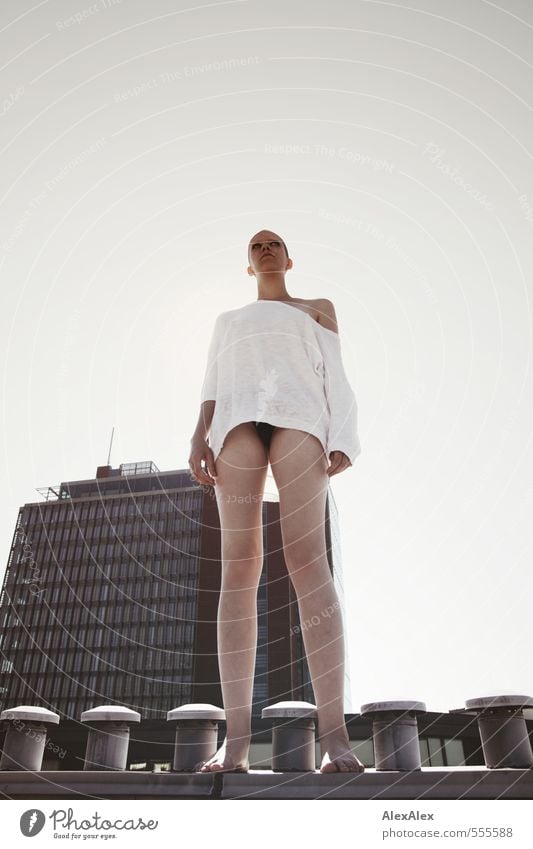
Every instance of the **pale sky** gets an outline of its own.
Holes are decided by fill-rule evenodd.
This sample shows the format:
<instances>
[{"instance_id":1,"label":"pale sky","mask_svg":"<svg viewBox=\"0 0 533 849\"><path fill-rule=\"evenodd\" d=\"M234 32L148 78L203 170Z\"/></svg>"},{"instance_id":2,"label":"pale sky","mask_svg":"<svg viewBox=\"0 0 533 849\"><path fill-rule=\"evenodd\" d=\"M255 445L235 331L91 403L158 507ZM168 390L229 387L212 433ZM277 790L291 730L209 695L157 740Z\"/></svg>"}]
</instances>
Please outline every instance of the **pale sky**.
<instances>
[{"instance_id":1,"label":"pale sky","mask_svg":"<svg viewBox=\"0 0 533 849\"><path fill-rule=\"evenodd\" d=\"M256 281L246 273L248 240L259 228L273 229L285 239L294 264L285 281L292 297L330 297L338 315L344 364L358 401L361 454L351 469L331 479L341 521L353 707L380 699L418 699L437 712L462 707L466 699L503 692L533 694L531 646L532 467L531 284L533 231L532 118L533 8L524 0L489 2L334 0L309 4L247 0L213 3L127 0L94 2L2 3L0 30L2 57L0 251L3 432L1 559L5 567L19 505L39 499L35 488L94 476L97 465L105 464L113 425L112 464L152 459L161 470L188 467L189 441L197 419L207 344L217 315L256 299Z\"/></svg>"}]
</instances>

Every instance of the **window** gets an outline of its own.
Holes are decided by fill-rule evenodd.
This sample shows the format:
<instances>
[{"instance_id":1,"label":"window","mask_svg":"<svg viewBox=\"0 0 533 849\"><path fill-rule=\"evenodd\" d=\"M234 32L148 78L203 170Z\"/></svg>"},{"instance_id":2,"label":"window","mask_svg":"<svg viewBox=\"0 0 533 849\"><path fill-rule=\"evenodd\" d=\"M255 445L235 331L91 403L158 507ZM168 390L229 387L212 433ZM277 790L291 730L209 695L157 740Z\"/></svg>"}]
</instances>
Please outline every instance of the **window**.
<instances>
[{"instance_id":1,"label":"window","mask_svg":"<svg viewBox=\"0 0 533 849\"><path fill-rule=\"evenodd\" d=\"M461 766L465 765L465 754L462 740L456 738L452 739L444 739L444 746L446 762L448 766Z\"/></svg>"}]
</instances>

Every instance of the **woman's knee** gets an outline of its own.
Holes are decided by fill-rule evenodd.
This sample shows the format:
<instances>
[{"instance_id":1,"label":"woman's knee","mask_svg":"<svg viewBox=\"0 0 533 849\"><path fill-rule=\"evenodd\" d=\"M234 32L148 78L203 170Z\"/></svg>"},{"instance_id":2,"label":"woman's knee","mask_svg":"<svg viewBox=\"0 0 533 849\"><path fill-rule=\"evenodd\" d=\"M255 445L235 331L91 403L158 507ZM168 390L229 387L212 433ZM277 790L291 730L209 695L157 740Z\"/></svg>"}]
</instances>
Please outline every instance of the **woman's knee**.
<instances>
[{"instance_id":1,"label":"woman's knee","mask_svg":"<svg viewBox=\"0 0 533 849\"><path fill-rule=\"evenodd\" d=\"M284 547L284 556L289 574L302 572L301 570L306 569L309 576L322 570L327 562L327 557L325 547L316 546L312 547L296 544L296 545Z\"/></svg>"},{"instance_id":2,"label":"woman's knee","mask_svg":"<svg viewBox=\"0 0 533 849\"><path fill-rule=\"evenodd\" d=\"M290 575L295 576L295 580L300 580L304 578L309 581L317 581L316 574L323 571L324 567L329 568L324 524L319 522L313 529L295 529L292 524L289 532L282 532L284 558Z\"/></svg>"},{"instance_id":3,"label":"woman's knee","mask_svg":"<svg viewBox=\"0 0 533 849\"><path fill-rule=\"evenodd\" d=\"M301 561L288 566L288 573L296 595L298 599L312 595L316 597L320 592L329 591L330 586L334 586L330 568L326 557L316 559L312 561Z\"/></svg>"},{"instance_id":4,"label":"woman's knee","mask_svg":"<svg viewBox=\"0 0 533 849\"><path fill-rule=\"evenodd\" d=\"M325 515L325 504L321 493L315 496L314 504L300 504L295 509L291 504L289 499L283 499L280 503L280 521L282 541L286 560L290 562L308 562L317 557L324 556L326 552Z\"/></svg>"},{"instance_id":5,"label":"woman's knee","mask_svg":"<svg viewBox=\"0 0 533 849\"><path fill-rule=\"evenodd\" d=\"M235 563L252 561L262 559L263 554L262 533L261 527L245 531L239 530L232 531L224 528L222 532L221 553L223 562L230 562Z\"/></svg>"},{"instance_id":6,"label":"woman's knee","mask_svg":"<svg viewBox=\"0 0 533 849\"><path fill-rule=\"evenodd\" d=\"M258 582L261 574L263 563L262 555L252 555L252 556L230 559L223 558L222 565L222 583L222 589L238 590L257 589Z\"/></svg>"}]
</instances>

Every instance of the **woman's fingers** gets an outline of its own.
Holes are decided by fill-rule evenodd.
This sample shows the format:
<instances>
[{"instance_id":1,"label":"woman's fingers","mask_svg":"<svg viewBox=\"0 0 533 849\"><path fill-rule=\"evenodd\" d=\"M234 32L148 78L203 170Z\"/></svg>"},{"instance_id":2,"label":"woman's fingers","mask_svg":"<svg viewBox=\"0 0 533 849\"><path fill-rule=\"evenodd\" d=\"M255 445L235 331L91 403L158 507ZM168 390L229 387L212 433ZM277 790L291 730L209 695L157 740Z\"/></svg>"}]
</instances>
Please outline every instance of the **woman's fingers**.
<instances>
[{"instance_id":1,"label":"woman's fingers","mask_svg":"<svg viewBox=\"0 0 533 849\"><path fill-rule=\"evenodd\" d=\"M208 448L202 458L205 462L206 469L202 471L207 480L210 485L214 485L216 482L216 471L213 454L212 450Z\"/></svg>"},{"instance_id":2,"label":"woman's fingers","mask_svg":"<svg viewBox=\"0 0 533 849\"><path fill-rule=\"evenodd\" d=\"M216 469L211 449L208 449L202 453L198 453L190 457L189 462L191 477L199 483L214 486L216 482ZM202 462L205 462L205 469L202 465Z\"/></svg>"},{"instance_id":3,"label":"woman's fingers","mask_svg":"<svg viewBox=\"0 0 533 849\"><path fill-rule=\"evenodd\" d=\"M330 453L330 465L327 471L328 476L332 476L337 473L342 462L342 452L335 451Z\"/></svg>"},{"instance_id":4,"label":"woman's fingers","mask_svg":"<svg viewBox=\"0 0 533 849\"><path fill-rule=\"evenodd\" d=\"M199 483L213 485L213 481L208 476L203 468L199 465L195 466L193 464L191 477Z\"/></svg>"},{"instance_id":5,"label":"woman's fingers","mask_svg":"<svg viewBox=\"0 0 533 849\"><path fill-rule=\"evenodd\" d=\"M349 458L342 451L334 451L330 453L330 460L331 464L327 471L328 476L332 476L343 471L351 465Z\"/></svg>"},{"instance_id":6,"label":"woman's fingers","mask_svg":"<svg viewBox=\"0 0 533 849\"><path fill-rule=\"evenodd\" d=\"M206 458L206 462L207 470L211 478L212 478L215 483L217 478L216 468L214 460L212 451L210 450Z\"/></svg>"}]
</instances>

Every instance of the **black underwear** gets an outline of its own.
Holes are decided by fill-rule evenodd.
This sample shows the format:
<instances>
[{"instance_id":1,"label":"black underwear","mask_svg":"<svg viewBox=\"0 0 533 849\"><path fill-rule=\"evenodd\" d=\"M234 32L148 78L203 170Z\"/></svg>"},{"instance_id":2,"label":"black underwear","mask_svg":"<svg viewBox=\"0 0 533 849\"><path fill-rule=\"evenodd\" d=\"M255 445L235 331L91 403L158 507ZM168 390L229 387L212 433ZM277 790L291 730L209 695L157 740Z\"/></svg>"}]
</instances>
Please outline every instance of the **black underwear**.
<instances>
[{"instance_id":1,"label":"black underwear","mask_svg":"<svg viewBox=\"0 0 533 849\"><path fill-rule=\"evenodd\" d=\"M254 422L257 432L265 446L269 449L272 436L272 434L275 426L267 422Z\"/></svg>"}]
</instances>

